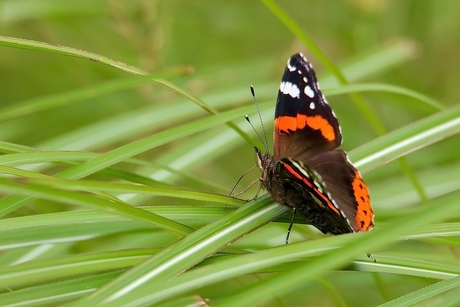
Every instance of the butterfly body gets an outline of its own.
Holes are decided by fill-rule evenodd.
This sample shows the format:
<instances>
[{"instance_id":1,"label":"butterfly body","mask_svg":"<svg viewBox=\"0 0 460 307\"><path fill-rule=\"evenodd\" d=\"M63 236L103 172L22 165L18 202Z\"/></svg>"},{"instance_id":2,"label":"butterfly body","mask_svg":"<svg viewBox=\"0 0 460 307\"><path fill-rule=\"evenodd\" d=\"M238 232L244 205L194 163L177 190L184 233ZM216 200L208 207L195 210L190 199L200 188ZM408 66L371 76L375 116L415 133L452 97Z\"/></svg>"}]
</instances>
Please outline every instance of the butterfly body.
<instances>
[{"instance_id":1,"label":"butterfly body","mask_svg":"<svg viewBox=\"0 0 460 307\"><path fill-rule=\"evenodd\" d=\"M307 222L326 234L340 234L372 230L374 216L367 187L360 174L352 164L343 150L337 149L342 141L340 126L336 117L319 88L315 73L305 57L300 53L294 55L289 59L281 82L275 109L274 138L274 156L256 150L258 165L262 172L260 180L263 187L267 189L275 202L291 207L305 218Z\"/></svg>"}]
</instances>

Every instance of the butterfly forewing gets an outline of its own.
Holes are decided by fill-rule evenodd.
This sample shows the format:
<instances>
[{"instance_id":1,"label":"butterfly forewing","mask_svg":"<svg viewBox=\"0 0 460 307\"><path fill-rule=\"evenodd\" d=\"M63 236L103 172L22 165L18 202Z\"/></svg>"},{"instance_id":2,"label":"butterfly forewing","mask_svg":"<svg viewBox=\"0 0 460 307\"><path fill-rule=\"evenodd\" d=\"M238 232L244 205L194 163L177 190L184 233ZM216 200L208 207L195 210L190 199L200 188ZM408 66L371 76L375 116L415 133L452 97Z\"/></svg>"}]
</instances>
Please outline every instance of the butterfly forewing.
<instances>
[{"instance_id":1,"label":"butterfly forewing","mask_svg":"<svg viewBox=\"0 0 460 307\"><path fill-rule=\"evenodd\" d=\"M274 154L275 158L290 157L295 159L302 160L318 153L334 149L340 145L342 138L339 124L335 116L319 88L315 73L310 64L301 54L296 54L289 59L281 81L277 99L275 113L274 136Z\"/></svg>"}]
</instances>

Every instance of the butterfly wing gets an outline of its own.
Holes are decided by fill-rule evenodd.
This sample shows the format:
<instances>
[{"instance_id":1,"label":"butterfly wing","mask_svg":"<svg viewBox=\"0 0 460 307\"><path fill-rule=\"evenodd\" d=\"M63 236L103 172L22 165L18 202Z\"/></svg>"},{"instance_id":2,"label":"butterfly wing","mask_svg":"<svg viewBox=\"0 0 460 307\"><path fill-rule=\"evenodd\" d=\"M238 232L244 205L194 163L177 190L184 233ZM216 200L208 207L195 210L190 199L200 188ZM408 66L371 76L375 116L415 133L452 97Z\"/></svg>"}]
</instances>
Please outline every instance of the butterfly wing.
<instances>
[{"instance_id":1,"label":"butterfly wing","mask_svg":"<svg viewBox=\"0 0 460 307\"><path fill-rule=\"evenodd\" d=\"M314 226L325 234L331 233L335 235L354 232L352 225L331 195L326 188L327 186L321 177L318 172L306 166L301 162L288 158L283 158L278 162L280 180L283 184L284 199L285 203L292 207L304 217L308 223Z\"/></svg>"},{"instance_id":2,"label":"butterfly wing","mask_svg":"<svg viewBox=\"0 0 460 307\"><path fill-rule=\"evenodd\" d=\"M341 214L348 221L354 232L364 232L372 229L374 225L374 214L371 205L368 189L359 172L350 162L346 153L341 150L334 150L315 155L303 162L309 168L313 169L320 175L326 190L334 201Z\"/></svg>"},{"instance_id":3,"label":"butterfly wing","mask_svg":"<svg viewBox=\"0 0 460 307\"><path fill-rule=\"evenodd\" d=\"M373 212L370 202L368 190L359 173L350 162L345 152L337 149L342 140L339 122L319 88L315 73L305 57L300 53L294 55L289 59L280 85L275 112L274 135L274 156L265 155L265 162L260 165L264 171L263 182L276 201L295 208L311 224L324 233L338 234L367 231L373 228Z\"/></svg>"},{"instance_id":4,"label":"butterfly wing","mask_svg":"<svg viewBox=\"0 0 460 307\"><path fill-rule=\"evenodd\" d=\"M332 150L338 147L341 143L342 137L338 121L319 88L315 73L310 64L300 52L292 56L288 61L280 84L275 111L274 136L274 156L277 161L284 157L289 157L300 161L322 152Z\"/></svg>"}]
</instances>

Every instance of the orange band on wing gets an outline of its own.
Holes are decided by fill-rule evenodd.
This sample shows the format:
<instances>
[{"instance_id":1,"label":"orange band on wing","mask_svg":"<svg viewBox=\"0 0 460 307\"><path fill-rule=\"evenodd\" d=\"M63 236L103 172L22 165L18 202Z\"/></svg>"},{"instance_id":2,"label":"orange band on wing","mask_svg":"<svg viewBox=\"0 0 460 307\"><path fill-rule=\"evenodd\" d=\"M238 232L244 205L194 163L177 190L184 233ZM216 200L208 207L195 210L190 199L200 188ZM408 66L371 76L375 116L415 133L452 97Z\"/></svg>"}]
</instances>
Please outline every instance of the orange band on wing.
<instances>
[{"instance_id":1,"label":"orange band on wing","mask_svg":"<svg viewBox=\"0 0 460 307\"><path fill-rule=\"evenodd\" d=\"M325 138L329 141L335 141L336 137L335 131L332 125L326 119L319 115L311 116L304 115L299 113L296 117L288 116L280 116L275 119L275 128L282 131L286 133L290 130L290 131L294 131L305 128L307 126L315 130L319 130L323 136Z\"/></svg>"},{"instance_id":2,"label":"orange band on wing","mask_svg":"<svg viewBox=\"0 0 460 307\"><path fill-rule=\"evenodd\" d=\"M352 183L353 190L356 202L358 206L356 216L356 226L359 231L367 231L373 228L374 222L373 220L374 216L370 201L369 193L366 185L363 181L359 173L360 172L355 172L355 176Z\"/></svg>"}]
</instances>

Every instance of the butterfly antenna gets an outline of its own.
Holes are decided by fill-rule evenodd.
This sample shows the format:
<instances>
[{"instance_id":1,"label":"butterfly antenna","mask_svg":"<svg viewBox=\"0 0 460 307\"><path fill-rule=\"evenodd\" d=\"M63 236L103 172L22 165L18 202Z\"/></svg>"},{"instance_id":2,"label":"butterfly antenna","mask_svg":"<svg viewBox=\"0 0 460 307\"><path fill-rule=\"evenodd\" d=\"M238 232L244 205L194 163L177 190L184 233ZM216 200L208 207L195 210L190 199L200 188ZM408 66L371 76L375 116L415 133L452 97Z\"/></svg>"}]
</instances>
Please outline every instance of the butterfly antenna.
<instances>
[{"instance_id":1,"label":"butterfly antenna","mask_svg":"<svg viewBox=\"0 0 460 307\"><path fill-rule=\"evenodd\" d=\"M248 123L249 123L253 130L256 134L259 139L264 146L265 150L266 148L265 144L264 142L257 130L255 128L250 120L248 115L246 113L245 118Z\"/></svg>"},{"instance_id":2,"label":"butterfly antenna","mask_svg":"<svg viewBox=\"0 0 460 307\"><path fill-rule=\"evenodd\" d=\"M261 114L257 101L254 88L252 85L250 87L251 93L253 97L254 101L257 111L261 125L263 133L264 138L262 139L259 134L255 129L251 122L250 121L248 116L246 114L246 119L250 124L263 144L266 153L270 152L269 151L268 146L268 141L265 127L262 119Z\"/></svg>"}]
</instances>

